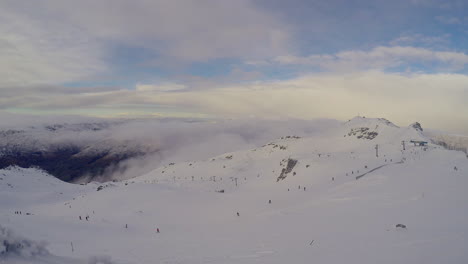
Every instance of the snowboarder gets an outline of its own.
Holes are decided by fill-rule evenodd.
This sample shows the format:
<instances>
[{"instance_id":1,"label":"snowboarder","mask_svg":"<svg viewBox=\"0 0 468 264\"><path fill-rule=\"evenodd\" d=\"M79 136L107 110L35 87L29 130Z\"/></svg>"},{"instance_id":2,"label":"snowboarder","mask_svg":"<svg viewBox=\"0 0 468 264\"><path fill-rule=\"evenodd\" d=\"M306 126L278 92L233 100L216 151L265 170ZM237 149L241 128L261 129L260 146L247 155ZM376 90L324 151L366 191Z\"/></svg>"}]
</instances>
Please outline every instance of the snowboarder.
<instances>
[{"instance_id":1,"label":"snowboarder","mask_svg":"<svg viewBox=\"0 0 468 264\"><path fill-rule=\"evenodd\" d=\"M332 177L332 181L334 181L334 177Z\"/></svg>"},{"instance_id":2,"label":"snowboarder","mask_svg":"<svg viewBox=\"0 0 468 264\"><path fill-rule=\"evenodd\" d=\"M269 200L269 204L271 204L271 200Z\"/></svg>"},{"instance_id":3,"label":"snowboarder","mask_svg":"<svg viewBox=\"0 0 468 264\"><path fill-rule=\"evenodd\" d=\"M127 225L126 223L125 228L128 228L128 224Z\"/></svg>"},{"instance_id":4,"label":"snowboarder","mask_svg":"<svg viewBox=\"0 0 468 264\"><path fill-rule=\"evenodd\" d=\"M304 187L304 191L306 191L306 187Z\"/></svg>"},{"instance_id":5,"label":"snowboarder","mask_svg":"<svg viewBox=\"0 0 468 264\"><path fill-rule=\"evenodd\" d=\"M239 212L237 212L237 216L240 216Z\"/></svg>"},{"instance_id":6,"label":"snowboarder","mask_svg":"<svg viewBox=\"0 0 468 264\"><path fill-rule=\"evenodd\" d=\"M89 216L86 216L86 221L89 221Z\"/></svg>"},{"instance_id":7,"label":"snowboarder","mask_svg":"<svg viewBox=\"0 0 468 264\"><path fill-rule=\"evenodd\" d=\"M83 217L79 216L79 220L82 220L82 218Z\"/></svg>"},{"instance_id":8,"label":"snowboarder","mask_svg":"<svg viewBox=\"0 0 468 264\"><path fill-rule=\"evenodd\" d=\"M160 231L158 227L156 230L157 233L160 233Z\"/></svg>"}]
</instances>

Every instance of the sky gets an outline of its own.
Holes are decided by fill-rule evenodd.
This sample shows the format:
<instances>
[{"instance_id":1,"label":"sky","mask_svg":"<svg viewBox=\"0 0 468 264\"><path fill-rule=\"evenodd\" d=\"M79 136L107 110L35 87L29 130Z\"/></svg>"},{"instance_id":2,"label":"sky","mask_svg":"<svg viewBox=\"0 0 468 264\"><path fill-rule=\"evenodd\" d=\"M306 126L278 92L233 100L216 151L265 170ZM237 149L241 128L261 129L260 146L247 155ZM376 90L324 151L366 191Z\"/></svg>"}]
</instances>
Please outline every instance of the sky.
<instances>
[{"instance_id":1,"label":"sky","mask_svg":"<svg viewBox=\"0 0 468 264\"><path fill-rule=\"evenodd\" d=\"M47 115L72 114L101 117L161 117L303 119L328 118L347 120L357 115L386 118L400 125L407 125L418 120L424 127L468 134L468 0L329 0L325 1L311 0L103 0L0 0L0 112Z\"/></svg>"}]
</instances>

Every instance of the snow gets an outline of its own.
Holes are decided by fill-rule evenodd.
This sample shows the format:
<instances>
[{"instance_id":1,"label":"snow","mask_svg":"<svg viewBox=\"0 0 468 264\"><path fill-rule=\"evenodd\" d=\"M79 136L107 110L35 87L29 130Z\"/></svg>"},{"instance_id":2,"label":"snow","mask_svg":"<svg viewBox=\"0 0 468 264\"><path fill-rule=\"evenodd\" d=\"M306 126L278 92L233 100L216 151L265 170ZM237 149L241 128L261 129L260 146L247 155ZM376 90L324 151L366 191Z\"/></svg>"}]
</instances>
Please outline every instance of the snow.
<instances>
[{"instance_id":1,"label":"snow","mask_svg":"<svg viewBox=\"0 0 468 264\"><path fill-rule=\"evenodd\" d=\"M430 143L426 148L408 144L403 152L401 142L412 140L428 140L412 127L398 127L382 119L358 118L310 137L285 136L261 147L227 153L207 159L167 164L145 175L126 181L101 184L74 185L62 182L39 170L11 168L0 171L0 225L32 241L47 241L47 254L41 257L44 263L57 263L57 257L67 263L332 263L467 263L468 213L468 160L463 152L447 150ZM348 135L351 129L363 127L379 133L373 140ZM41 263L27 256L0 256L13 263ZM298 162L282 181L277 179L290 158ZM379 145L379 156L376 157L375 145ZM404 224L408 228L396 228L396 224Z\"/></svg>"}]
</instances>

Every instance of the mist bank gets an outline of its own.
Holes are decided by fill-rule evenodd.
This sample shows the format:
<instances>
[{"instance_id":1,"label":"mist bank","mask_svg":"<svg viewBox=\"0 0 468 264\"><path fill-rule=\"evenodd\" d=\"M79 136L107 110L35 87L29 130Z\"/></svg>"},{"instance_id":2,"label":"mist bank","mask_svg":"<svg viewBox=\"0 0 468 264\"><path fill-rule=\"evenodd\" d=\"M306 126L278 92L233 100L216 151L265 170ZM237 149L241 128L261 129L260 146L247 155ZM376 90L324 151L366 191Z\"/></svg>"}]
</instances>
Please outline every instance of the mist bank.
<instances>
[{"instance_id":1,"label":"mist bank","mask_svg":"<svg viewBox=\"0 0 468 264\"><path fill-rule=\"evenodd\" d=\"M119 119L107 119L77 116L34 116L0 113L0 168L16 165L22 167L38 167L64 181L79 183L94 181L124 180L142 175L165 164L175 162L203 160L228 152L256 148L283 136L293 135L303 137L318 136L333 130L341 125L343 121L328 119L302 120L298 119L278 120L270 120L253 118L245 119L205 119L183 118ZM468 144L464 136L454 136L440 131L426 130L423 133L437 143L452 149L466 151Z\"/></svg>"},{"instance_id":2,"label":"mist bank","mask_svg":"<svg viewBox=\"0 0 468 264\"><path fill-rule=\"evenodd\" d=\"M227 120L213 119L158 118L150 119L105 119L70 116L38 117L3 113L0 117L0 169L13 165L24 167L39 167L60 179L69 182L78 182L121 180L136 177L148 172L166 163L206 159L213 156L236 150L254 148L280 137L289 135L310 136L323 133L340 125L341 121L328 119L304 120L274 120L252 119Z\"/></svg>"}]
</instances>

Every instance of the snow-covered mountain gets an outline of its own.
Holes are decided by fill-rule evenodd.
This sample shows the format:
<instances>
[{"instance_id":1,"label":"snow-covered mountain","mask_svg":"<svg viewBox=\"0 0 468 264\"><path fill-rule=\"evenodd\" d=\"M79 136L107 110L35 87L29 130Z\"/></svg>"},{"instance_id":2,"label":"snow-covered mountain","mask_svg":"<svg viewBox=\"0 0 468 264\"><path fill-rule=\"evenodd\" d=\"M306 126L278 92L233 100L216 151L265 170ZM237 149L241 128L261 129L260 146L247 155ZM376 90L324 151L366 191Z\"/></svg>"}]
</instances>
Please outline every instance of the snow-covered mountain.
<instances>
[{"instance_id":1,"label":"snow-covered mountain","mask_svg":"<svg viewBox=\"0 0 468 264\"><path fill-rule=\"evenodd\" d=\"M39 167L60 179L66 181L82 181L84 177L93 179L109 172L121 162L133 158L155 153L159 150L155 147L145 146L143 142L112 138L110 132L112 128L120 126L123 122L97 122L93 123L73 123L47 124L23 127L14 129L8 128L0 131L0 169L13 165L24 167Z\"/></svg>"},{"instance_id":2,"label":"snow-covered mountain","mask_svg":"<svg viewBox=\"0 0 468 264\"><path fill-rule=\"evenodd\" d=\"M313 134L316 130L338 125L338 121L334 120L297 121L225 120L156 119L114 120L78 120L64 121L70 119L63 117L53 123L51 119L44 123L39 120L30 125L19 122L25 117L10 118L5 122L0 114L0 169L13 165L24 167L38 167L64 181L75 182L104 181L135 177L150 171L167 161L181 161L190 160L194 157L206 158L226 152L260 145L278 136L294 131L301 135ZM33 121L27 118L28 123Z\"/></svg>"},{"instance_id":3,"label":"snow-covered mountain","mask_svg":"<svg viewBox=\"0 0 468 264\"><path fill-rule=\"evenodd\" d=\"M127 181L78 185L68 184L36 169L9 168L0 171L0 222L3 227L31 241L48 241L43 253L31 254L10 253L0 248L0 260L30 262L57 263L57 257L73 263L169 263L463 263L467 263L466 242L468 235L468 196L466 192L468 181L468 160L463 152L448 150L432 143L417 126L399 127L387 120L357 117L340 125L318 130L311 136L284 135L262 146L222 154L217 156L181 162L170 162L142 176ZM420 146L418 141L428 142L426 146Z\"/></svg>"}]
</instances>

